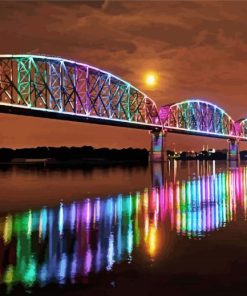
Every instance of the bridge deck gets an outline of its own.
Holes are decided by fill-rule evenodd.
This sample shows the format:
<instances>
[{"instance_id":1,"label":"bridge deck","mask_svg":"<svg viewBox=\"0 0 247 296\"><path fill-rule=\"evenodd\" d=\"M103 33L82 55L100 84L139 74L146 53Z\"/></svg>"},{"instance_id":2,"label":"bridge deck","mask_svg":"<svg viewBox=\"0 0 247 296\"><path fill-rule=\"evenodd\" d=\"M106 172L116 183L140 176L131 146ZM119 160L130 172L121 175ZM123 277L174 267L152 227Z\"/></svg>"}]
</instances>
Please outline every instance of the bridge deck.
<instances>
[{"instance_id":1,"label":"bridge deck","mask_svg":"<svg viewBox=\"0 0 247 296\"><path fill-rule=\"evenodd\" d=\"M76 114L68 112L64 112L54 111L47 109L35 108L19 105L21 106L16 106L8 104L0 103L0 113L6 113L11 114L28 116L54 119L71 121L97 124L115 126L133 128L137 129L152 130L162 130L162 125L147 124L139 122L128 121L124 120L112 119L102 117L92 116L93 115L87 116L83 114Z\"/></svg>"},{"instance_id":2,"label":"bridge deck","mask_svg":"<svg viewBox=\"0 0 247 296\"><path fill-rule=\"evenodd\" d=\"M0 101L0 113L3 113L19 115L35 117L63 120L71 121L97 124L113 126L123 127L139 129L153 131L157 130L162 130L162 125L148 124L143 123L139 122L129 122L124 120L112 119L102 117L92 116L93 115L87 116L83 114L76 114L68 112L61 112L44 109L35 107L35 108L24 106L22 105L18 106L9 104L1 103ZM164 128L170 133L183 134L196 136L200 136L213 138L226 139L235 139L237 138L241 141L247 141L247 139L235 136L223 135L212 133L204 133L200 131L196 131L166 126Z\"/></svg>"}]
</instances>

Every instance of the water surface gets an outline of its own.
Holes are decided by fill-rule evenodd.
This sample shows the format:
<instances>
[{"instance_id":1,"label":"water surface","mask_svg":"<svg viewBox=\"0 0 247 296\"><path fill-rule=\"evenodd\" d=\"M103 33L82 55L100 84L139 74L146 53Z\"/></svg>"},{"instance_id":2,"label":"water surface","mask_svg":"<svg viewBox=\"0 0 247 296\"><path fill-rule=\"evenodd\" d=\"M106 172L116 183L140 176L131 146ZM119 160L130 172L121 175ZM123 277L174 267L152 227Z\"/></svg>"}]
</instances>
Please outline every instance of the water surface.
<instances>
[{"instance_id":1,"label":"water surface","mask_svg":"<svg viewBox=\"0 0 247 296\"><path fill-rule=\"evenodd\" d=\"M1 187L0 200L0 269L1 295L9 294L20 295L30 294L44 295L52 291L67 295L88 294L121 295L141 293L148 296L157 293L176 295L182 294L242 294L247 292L245 283L247 258L247 169L244 165L231 167L226 162L172 162L165 165L155 164L148 167L116 168L84 170L58 170L21 168L15 167L0 171L0 183Z\"/></svg>"}]
</instances>

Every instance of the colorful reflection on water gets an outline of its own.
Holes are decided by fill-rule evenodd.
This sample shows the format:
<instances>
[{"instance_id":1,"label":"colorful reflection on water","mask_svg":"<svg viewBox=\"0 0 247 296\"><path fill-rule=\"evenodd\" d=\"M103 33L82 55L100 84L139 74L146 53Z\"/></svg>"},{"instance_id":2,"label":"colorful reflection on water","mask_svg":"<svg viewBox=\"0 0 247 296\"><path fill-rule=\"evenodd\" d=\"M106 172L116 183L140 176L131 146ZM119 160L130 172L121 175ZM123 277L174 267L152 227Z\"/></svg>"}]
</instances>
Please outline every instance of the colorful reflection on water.
<instances>
[{"instance_id":1,"label":"colorful reflection on water","mask_svg":"<svg viewBox=\"0 0 247 296\"><path fill-rule=\"evenodd\" d=\"M247 215L247 168L243 167L216 174L208 174L188 180L163 181L159 174L153 178L155 187L127 195L110 196L106 198L90 198L82 201L69 204L61 204L56 208L43 208L39 210L23 212L1 218L0 225L0 273L1 283L5 283L10 291L15 283L21 283L27 287L31 287L35 284L43 286L52 282L60 284L80 282L87 277L89 273L95 273L105 270L110 271L115 264L125 261L129 263L133 262L133 251L143 247L148 258L154 259L157 254L158 246L160 239L158 229L167 224L166 231L175 233L179 236L183 236L189 239L201 239L214 231L226 226L228 222L233 221L240 217L245 219Z\"/></svg>"}]
</instances>

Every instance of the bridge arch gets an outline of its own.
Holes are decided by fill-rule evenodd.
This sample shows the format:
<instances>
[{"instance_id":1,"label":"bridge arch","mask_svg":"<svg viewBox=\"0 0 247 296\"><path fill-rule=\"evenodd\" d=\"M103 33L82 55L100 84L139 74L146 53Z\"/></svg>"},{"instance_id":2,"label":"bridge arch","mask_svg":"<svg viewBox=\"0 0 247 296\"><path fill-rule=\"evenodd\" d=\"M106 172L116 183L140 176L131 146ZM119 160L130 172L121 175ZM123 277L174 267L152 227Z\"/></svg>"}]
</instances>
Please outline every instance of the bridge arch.
<instances>
[{"instance_id":1,"label":"bridge arch","mask_svg":"<svg viewBox=\"0 0 247 296\"><path fill-rule=\"evenodd\" d=\"M236 122L236 130L240 138L246 139L247 137L247 118L243 119L241 119Z\"/></svg>"},{"instance_id":2,"label":"bridge arch","mask_svg":"<svg viewBox=\"0 0 247 296\"><path fill-rule=\"evenodd\" d=\"M72 114L89 119L101 120L103 123L108 121L113 125L119 122L123 125L141 127L143 124L148 130L160 125L157 106L154 101L138 89L129 83L110 73L87 64L80 63L70 60L56 57L32 55L0 55L0 103L8 105L31 109L45 110L54 113Z\"/></svg>"},{"instance_id":3,"label":"bridge arch","mask_svg":"<svg viewBox=\"0 0 247 296\"><path fill-rule=\"evenodd\" d=\"M8 113L76 121L145 129L150 130L152 142L151 147L151 160L156 161L164 161L165 137L167 131L179 133L226 138L229 143L229 159L238 159L238 140L247 140L247 120L237 123L221 108L207 101L193 98L176 103L163 106L158 110L154 101L138 89L122 79L110 73L90 65L58 57L31 55L0 55L0 113Z\"/></svg>"},{"instance_id":4,"label":"bridge arch","mask_svg":"<svg viewBox=\"0 0 247 296\"><path fill-rule=\"evenodd\" d=\"M235 127L235 123L233 119L222 109L216 105L204 100L198 99L188 99L181 102L164 106L161 107L159 112L160 118L164 127L165 128L179 132L179 131L184 132L191 134L199 134L218 137L229 137L229 138L237 136Z\"/></svg>"}]
</instances>

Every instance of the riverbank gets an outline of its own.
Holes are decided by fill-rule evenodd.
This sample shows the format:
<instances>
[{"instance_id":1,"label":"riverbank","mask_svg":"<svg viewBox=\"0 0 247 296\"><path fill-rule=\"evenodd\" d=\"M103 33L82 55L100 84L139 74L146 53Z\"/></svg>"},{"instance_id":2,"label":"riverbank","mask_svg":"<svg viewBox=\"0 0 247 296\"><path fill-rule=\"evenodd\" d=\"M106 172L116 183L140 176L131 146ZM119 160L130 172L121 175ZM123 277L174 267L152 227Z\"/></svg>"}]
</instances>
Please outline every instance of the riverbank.
<instances>
[{"instance_id":1,"label":"riverbank","mask_svg":"<svg viewBox=\"0 0 247 296\"><path fill-rule=\"evenodd\" d=\"M14 149L4 148L0 149L0 165L29 165L54 166L74 166L97 165L131 164L148 163L149 153L146 149L130 148L119 149L99 148L97 149L90 146L85 146L83 147L42 147L32 148Z\"/></svg>"}]
</instances>

